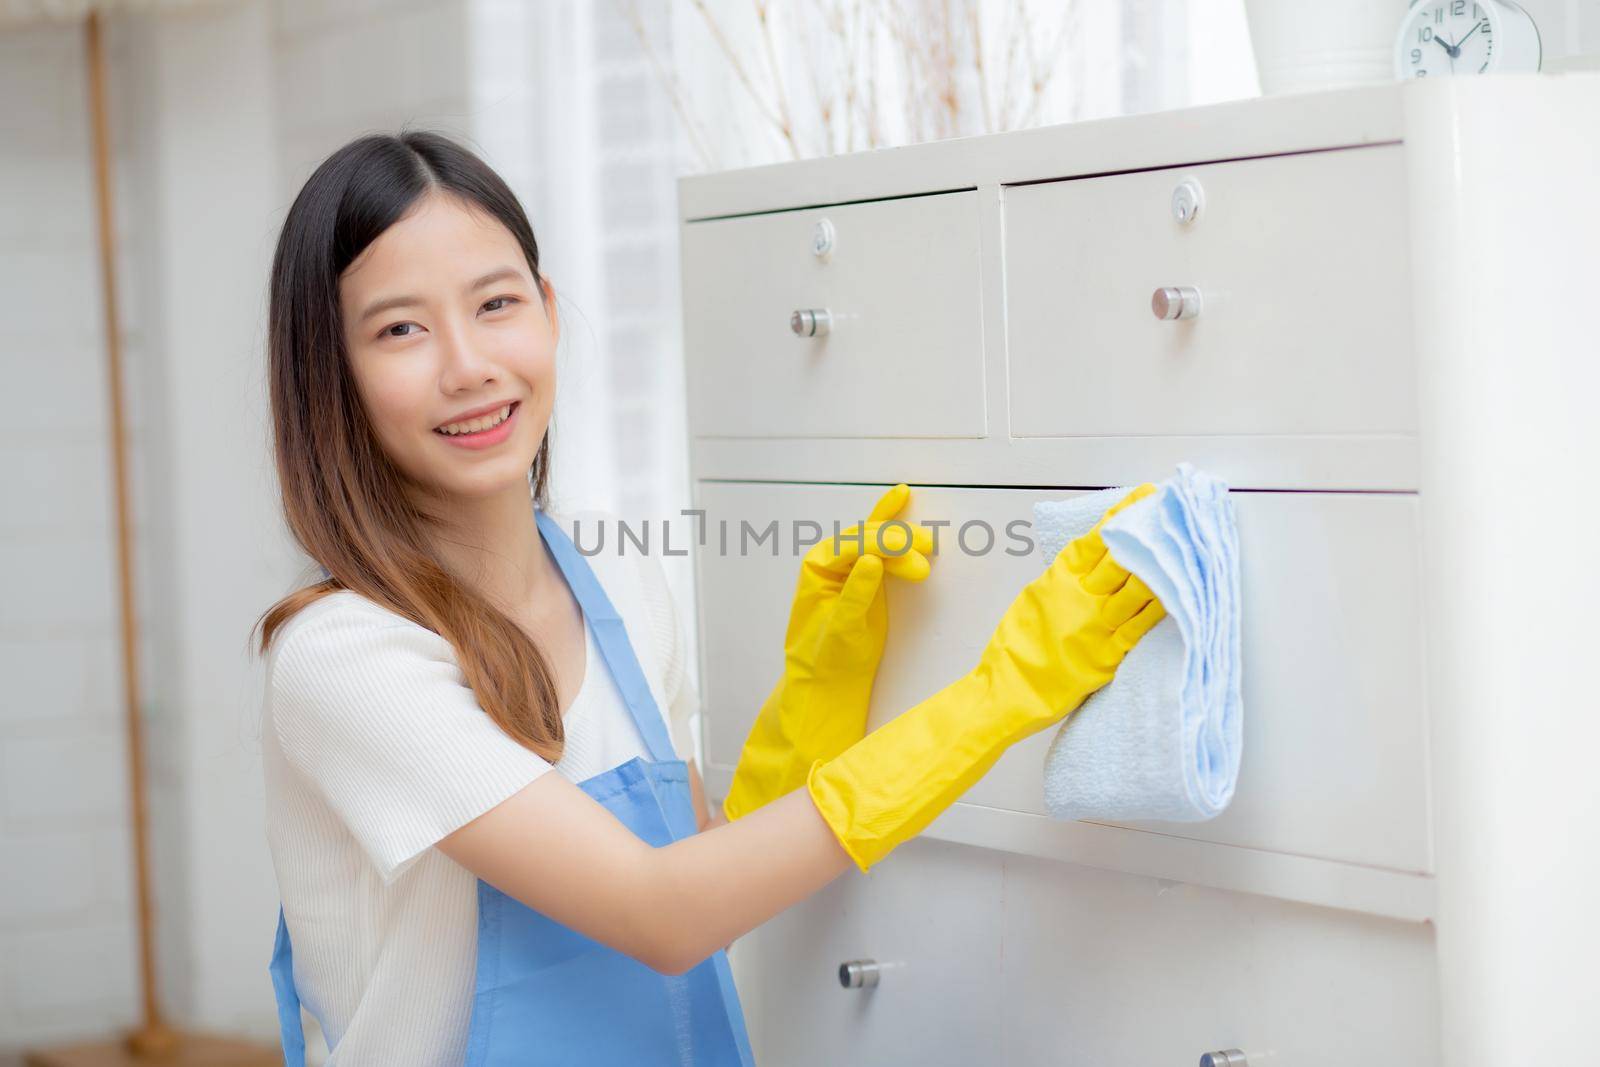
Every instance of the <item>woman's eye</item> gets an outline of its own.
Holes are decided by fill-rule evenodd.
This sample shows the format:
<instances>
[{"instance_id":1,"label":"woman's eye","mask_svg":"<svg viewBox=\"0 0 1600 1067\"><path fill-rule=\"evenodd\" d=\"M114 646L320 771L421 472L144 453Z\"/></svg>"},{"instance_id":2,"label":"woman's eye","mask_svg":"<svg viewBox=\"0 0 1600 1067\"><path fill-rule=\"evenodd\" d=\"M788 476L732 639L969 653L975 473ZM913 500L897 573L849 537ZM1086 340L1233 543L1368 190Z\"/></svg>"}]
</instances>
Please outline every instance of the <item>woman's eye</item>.
<instances>
[{"instance_id":1,"label":"woman's eye","mask_svg":"<svg viewBox=\"0 0 1600 1067\"><path fill-rule=\"evenodd\" d=\"M384 329L382 336L399 338L413 335L413 331L407 330L406 327L414 327L419 325L413 322L403 322L394 324ZM483 306L484 310L495 311L502 310L507 306L519 302L519 298L512 296L502 296L486 301Z\"/></svg>"}]
</instances>

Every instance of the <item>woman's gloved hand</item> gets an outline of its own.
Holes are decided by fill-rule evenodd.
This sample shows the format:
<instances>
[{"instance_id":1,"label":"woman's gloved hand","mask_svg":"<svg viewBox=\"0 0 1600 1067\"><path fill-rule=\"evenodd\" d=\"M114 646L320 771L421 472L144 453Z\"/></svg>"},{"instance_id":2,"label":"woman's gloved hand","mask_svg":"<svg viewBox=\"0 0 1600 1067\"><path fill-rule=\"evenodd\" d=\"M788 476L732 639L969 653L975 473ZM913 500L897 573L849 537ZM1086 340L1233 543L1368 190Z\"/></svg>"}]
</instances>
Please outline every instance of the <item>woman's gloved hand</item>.
<instances>
[{"instance_id":1,"label":"woman's gloved hand","mask_svg":"<svg viewBox=\"0 0 1600 1067\"><path fill-rule=\"evenodd\" d=\"M931 530L893 519L909 502L910 488L902 482L883 493L865 521L811 547L802 561L785 636L785 671L764 703L744 745L722 810L730 821L802 786L813 761L836 756L865 735L870 694L887 636L887 609L882 587L884 573L919 582L930 574Z\"/></svg>"},{"instance_id":2,"label":"woman's gloved hand","mask_svg":"<svg viewBox=\"0 0 1600 1067\"><path fill-rule=\"evenodd\" d=\"M1099 533L1109 517L1155 491L1145 483L1108 511L1088 533L1066 545L1043 573L1024 587L1004 614L972 672L891 720L831 760L820 759L810 769L806 784L817 807L849 855L863 872L902 842L914 836L978 780L1010 745L1063 719L1096 690L1110 681L1127 651L1166 614L1147 586L1111 559Z\"/></svg>"}]
</instances>

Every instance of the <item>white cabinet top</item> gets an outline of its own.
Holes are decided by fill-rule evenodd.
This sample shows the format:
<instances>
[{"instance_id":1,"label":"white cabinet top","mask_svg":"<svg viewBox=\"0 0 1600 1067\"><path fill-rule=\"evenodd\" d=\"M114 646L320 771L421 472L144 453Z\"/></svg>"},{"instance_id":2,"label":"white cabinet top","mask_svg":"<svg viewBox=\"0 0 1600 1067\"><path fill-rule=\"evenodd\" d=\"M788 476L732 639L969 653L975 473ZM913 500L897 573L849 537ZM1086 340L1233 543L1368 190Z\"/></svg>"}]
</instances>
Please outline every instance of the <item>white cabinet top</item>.
<instances>
[{"instance_id":1,"label":"white cabinet top","mask_svg":"<svg viewBox=\"0 0 1600 1067\"><path fill-rule=\"evenodd\" d=\"M1403 137L1403 95L1409 83L1384 85L1233 101L1199 107L1070 123L685 177L679 180L679 216L684 221L976 187L987 184L1010 184L1397 141Z\"/></svg>"}]
</instances>

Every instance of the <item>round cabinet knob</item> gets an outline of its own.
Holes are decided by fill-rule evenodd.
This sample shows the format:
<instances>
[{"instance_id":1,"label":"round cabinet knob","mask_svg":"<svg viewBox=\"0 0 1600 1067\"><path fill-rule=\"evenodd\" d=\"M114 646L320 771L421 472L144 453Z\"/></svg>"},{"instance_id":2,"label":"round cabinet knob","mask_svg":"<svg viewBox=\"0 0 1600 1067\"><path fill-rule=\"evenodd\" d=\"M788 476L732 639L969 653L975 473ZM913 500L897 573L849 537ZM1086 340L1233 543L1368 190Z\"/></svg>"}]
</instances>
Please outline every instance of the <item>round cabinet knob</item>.
<instances>
[{"instance_id":1,"label":"round cabinet knob","mask_svg":"<svg viewBox=\"0 0 1600 1067\"><path fill-rule=\"evenodd\" d=\"M1174 188L1171 198L1171 208L1174 219L1181 224L1188 224L1193 222L1204 205L1204 191L1196 179L1187 179Z\"/></svg>"},{"instance_id":2,"label":"round cabinet knob","mask_svg":"<svg viewBox=\"0 0 1600 1067\"><path fill-rule=\"evenodd\" d=\"M840 985L845 988L870 988L878 986L880 975L880 965L874 960L853 960L842 963L837 971Z\"/></svg>"},{"instance_id":3,"label":"round cabinet knob","mask_svg":"<svg viewBox=\"0 0 1600 1067\"><path fill-rule=\"evenodd\" d=\"M1196 317L1201 313L1201 295L1197 288L1186 286L1157 288L1154 292L1151 301L1152 310L1158 319L1167 320L1188 319Z\"/></svg>"},{"instance_id":4,"label":"round cabinet knob","mask_svg":"<svg viewBox=\"0 0 1600 1067\"><path fill-rule=\"evenodd\" d=\"M824 218L815 223L812 233L812 253L819 258L826 258L834 249L836 238L835 226L828 219Z\"/></svg>"},{"instance_id":5,"label":"round cabinet knob","mask_svg":"<svg viewBox=\"0 0 1600 1067\"><path fill-rule=\"evenodd\" d=\"M1248 1067L1246 1056L1242 1051L1235 1049L1205 1053L1200 1058L1199 1067Z\"/></svg>"},{"instance_id":6,"label":"round cabinet knob","mask_svg":"<svg viewBox=\"0 0 1600 1067\"><path fill-rule=\"evenodd\" d=\"M810 337L827 335L831 329L831 312L827 309L798 309L791 313L790 325L792 332L799 337Z\"/></svg>"}]
</instances>

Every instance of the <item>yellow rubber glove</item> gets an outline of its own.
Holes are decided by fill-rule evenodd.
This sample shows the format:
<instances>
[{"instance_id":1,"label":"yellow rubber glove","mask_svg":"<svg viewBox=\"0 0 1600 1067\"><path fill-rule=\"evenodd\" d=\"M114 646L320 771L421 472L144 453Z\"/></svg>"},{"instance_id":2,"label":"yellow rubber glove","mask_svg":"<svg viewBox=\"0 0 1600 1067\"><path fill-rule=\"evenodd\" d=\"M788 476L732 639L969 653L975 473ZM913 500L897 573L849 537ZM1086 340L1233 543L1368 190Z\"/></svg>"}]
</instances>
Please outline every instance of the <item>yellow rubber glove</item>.
<instances>
[{"instance_id":1,"label":"yellow rubber glove","mask_svg":"<svg viewBox=\"0 0 1600 1067\"><path fill-rule=\"evenodd\" d=\"M832 757L864 737L871 691L887 636L887 606L882 584L885 572L913 581L924 580L930 572L931 530L901 521L888 525L909 501L910 489L903 482L883 493L866 520L812 546L802 561L785 636L785 671L764 703L744 745L722 810L730 822L803 785L813 761Z\"/></svg>"},{"instance_id":2,"label":"yellow rubber glove","mask_svg":"<svg viewBox=\"0 0 1600 1067\"><path fill-rule=\"evenodd\" d=\"M1166 614L1146 585L1117 564L1107 552L1099 532L1110 516L1155 491L1148 483L1137 488L1104 515L1089 532L1065 546L1044 572L1023 588L1005 612L973 671L886 723L836 757L814 763L806 784L820 813L862 872L922 829L982 777L1008 746L1065 718L1093 692L1110 681L1126 652Z\"/></svg>"}]
</instances>

